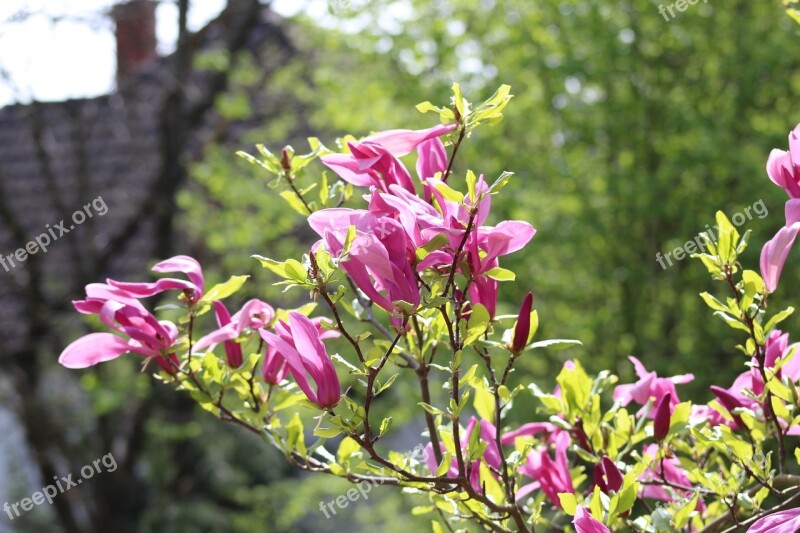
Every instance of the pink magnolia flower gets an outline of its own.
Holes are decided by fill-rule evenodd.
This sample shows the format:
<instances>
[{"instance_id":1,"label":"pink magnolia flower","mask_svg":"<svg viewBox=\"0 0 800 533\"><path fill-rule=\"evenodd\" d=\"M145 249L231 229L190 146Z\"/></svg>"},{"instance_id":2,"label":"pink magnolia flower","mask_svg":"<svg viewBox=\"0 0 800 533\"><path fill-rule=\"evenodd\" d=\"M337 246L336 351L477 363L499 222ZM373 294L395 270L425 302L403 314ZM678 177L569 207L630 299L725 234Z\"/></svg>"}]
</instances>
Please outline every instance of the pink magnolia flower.
<instances>
[{"instance_id":1,"label":"pink magnolia flower","mask_svg":"<svg viewBox=\"0 0 800 533\"><path fill-rule=\"evenodd\" d=\"M101 321L107 326L128 337L127 339L111 333L92 333L78 339L65 348L59 358L59 363L68 368L83 368L114 359L126 353L133 353L154 359L165 371L173 373L178 362L177 356L171 350L178 336L178 328L169 321L159 321L139 304L131 304L108 299L97 312ZM87 297L87 301L77 302L75 306L81 311L96 305L96 300ZM96 285L91 291L97 290Z\"/></svg>"},{"instance_id":2,"label":"pink magnolia flower","mask_svg":"<svg viewBox=\"0 0 800 533\"><path fill-rule=\"evenodd\" d=\"M483 226L490 213L491 200L485 180L481 175L475 184L477 206L467 198L464 204L446 199L438 188L443 184L439 179L429 178L425 180L426 191L430 191L435 201L434 206L395 184L391 184L383 191L373 188L369 198L370 204L369 211L378 217L389 217L398 221L404 231L409 255L413 262L415 250L443 234L448 238L448 245L432 252L416 264L417 272L432 268L448 271L455 261L456 251L461 248L465 233L470 225L470 212L474 211L470 234L462 250L462 258L466 260L472 280L470 287L470 296L473 304L482 302L493 317L496 307L498 282L485 275L491 269L498 266L498 257L517 251L529 242L536 230L528 223L519 221L504 221L495 227Z\"/></svg>"},{"instance_id":3,"label":"pink magnolia flower","mask_svg":"<svg viewBox=\"0 0 800 533\"><path fill-rule=\"evenodd\" d=\"M288 324L281 320L275 325L275 334L260 328L259 333L266 344L274 350L272 354L273 360L277 353L285 362L298 385L310 401L322 407L333 407L339 402L341 395L340 384L334 367L321 340L318 326L303 314L294 311L289 314ZM309 377L316 385L316 391L310 386ZM267 363L273 364L272 360Z\"/></svg>"},{"instance_id":4,"label":"pink magnolia flower","mask_svg":"<svg viewBox=\"0 0 800 533\"><path fill-rule=\"evenodd\" d=\"M172 278L163 278L151 283L120 282L112 280L107 280L108 284L127 293L132 296L138 298L149 297L170 290L182 290L190 305L196 302L202 297L204 290L204 278L200 264L194 259L188 256L179 255L160 262L153 267L152 271L160 273L166 273L181 272L187 275L189 281Z\"/></svg>"},{"instance_id":5,"label":"pink magnolia flower","mask_svg":"<svg viewBox=\"0 0 800 533\"><path fill-rule=\"evenodd\" d=\"M789 152L778 149L773 149L769 157L766 168L769 178L776 184L781 187L786 191L790 198L800 198L800 137L800 124L789 135Z\"/></svg>"},{"instance_id":6,"label":"pink magnolia flower","mask_svg":"<svg viewBox=\"0 0 800 533\"><path fill-rule=\"evenodd\" d=\"M726 423L725 418L715 409L707 405L692 405L689 420L690 424L695 425L706 422L713 427L722 424Z\"/></svg>"},{"instance_id":7,"label":"pink magnolia flower","mask_svg":"<svg viewBox=\"0 0 800 533\"><path fill-rule=\"evenodd\" d=\"M495 227L480 227L475 233L471 235L466 247L470 264L470 270L473 280L470 286L470 294L473 304L482 303L487 309L492 317L495 315L497 302L498 282L485 274L499 265L498 257L512 253L521 249L532 239L536 231L530 224L520 221L503 221Z\"/></svg>"},{"instance_id":8,"label":"pink magnolia flower","mask_svg":"<svg viewBox=\"0 0 800 533\"><path fill-rule=\"evenodd\" d=\"M655 466L644 471L640 477L640 481L662 481L662 466L663 468L663 478L674 485L692 487L686 471L680 466L680 462L678 458L673 456L658 462ZM643 484L640 493L641 497L667 501L673 501L674 497L669 494L663 486L654 484ZM644 447L643 453L653 458L657 457L658 445L653 444ZM687 497L692 494L688 491L675 490L683 497ZM702 502L698 502L698 507L703 506Z\"/></svg>"},{"instance_id":9,"label":"pink magnolia flower","mask_svg":"<svg viewBox=\"0 0 800 533\"><path fill-rule=\"evenodd\" d=\"M485 274L499 265L498 257L520 250L532 239L536 231L529 223L521 221L504 221L494 227L483 225L489 214L491 203L487 185L481 175L476 184L476 194L479 200L475 208L473 227L463 248L472 281L469 291L472 304L482 303L493 317L496 312L498 282ZM471 206L468 199L466 206L445 199L435 187L439 180L429 179L425 182L430 184L442 217L442 225L423 229L422 236L429 240L440 234L446 234L451 244L445 249L436 251L426 256L416 267L420 271L430 268L448 268L453 264L456 252L462 243L469 224Z\"/></svg>"},{"instance_id":10,"label":"pink magnolia flower","mask_svg":"<svg viewBox=\"0 0 800 533\"><path fill-rule=\"evenodd\" d=\"M800 229L800 224L792 224L791 226L781 228L775 236L763 246L760 258L760 265L761 275L769 292L774 292L776 288L789 252L794 244L797 234Z\"/></svg>"},{"instance_id":11,"label":"pink magnolia flower","mask_svg":"<svg viewBox=\"0 0 800 533\"><path fill-rule=\"evenodd\" d=\"M393 184L398 185L410 192L415 192L415 188L408 171L398 158L406 155L425 142L454 130L458 124L439 125L423 130L391 130L369 136L360 141L348 143L350 154L334 154L323 156L320 160L344 180L358 186L375 186L385 191ZM422 172L427 172L429 166L436 165L435 158L440 154L434 154L428 165L423 164ZM430 152L431 147L425 149Z\"/></svg>"},{"instance_id":12,"label":"pink magnolia flower","mask_svg":"<svg viewBox=\"0 0 800 533\"><path fill-rule=\"evenodd\" d=\"M274 308L259 299L252 299L245 304L240 311L231 317L226 307L220 300L213 303L219 329L209 334L197 341L194 346L195 350L199 351L209 348L213 348L220 343L224 344L228 364L233 368L239 368L243 361L242 348L235 340L247 332L267 325L275 316Z\"/></svg>"},{"instance_id":13,"label":"pink magnolia flower","mask_svg":"<svg viewBox=\"0 0 800 533\"><path fill-rule=\"evenodd\" d=\"M469 475L470 483L477 492L482 492L482 486L480 480L480 469L481 461L485 461L487 465L498 470L501 466L500 451L497 446L495 438L496 434L496 427L490 422L484 419L479 420L473 416L469 420L465 431L461 433L460 443L465 462L468 455L468 446L470 437L475 430L479 431L481 440L487 443L487 447L481 457L469 463ZM435 474L438 468L436 461L432 443L427 443L423 457L431 473ZM458 463L454 457L447 474L452 477L458 476ZM441 452L445 451L444 444L440 443Z\"/></svg>"},{"instance_id":14,"label":"pink magnolia flower","mask_svg":"<svg viewBox=\"0 0 800 533\"><path fill-rule=\"evenodd\" d=\"M435 236L436 232L427 232L425 236L422 231L443 226L442 216L434 206L415 195L396 185L390 185L387 193L372 186L370 194L365 196L369 203L369 212L378 217L386 217L395 219L400 223L406 235L410 253L415 253L416 249L425 245Z\"/></svg>"},{"instance_id":15,"label":"pink magnolia flower","mask_svg":"<svg viewBox=\"0 0 800 533\"><path fill-rule=\"evenodd\" d=\"M715 415L708 420L713 425L725 424L737 429L744 427L740 417L733 414L733 410L740 407L746 408L756 413L760 411L768 412L769 407L751 396L760 396L765 388L763 378L759 369L757 360L752 358L752 368L738 376L731 387L727 389L712 385L711 389L718 401L731 415L734 420L728 420L714 410ZM790 345L788 335L778 330L772 330L766 341L765 368L774 368L778 361L786 357L797 347L797 343ZM776 372L776 378L780 379L785 376L796 382L800 379L800 358L794 356ZM787 434L800 434L800 425L789 429Z\"/></svg>"},{"instance_id":16,"label":"pink magnolia flower","mask_svg":"<svg viewBox=\"0 0 800 533\"><path fill-rule=\"evenodd\" d=\"M747 533L788 533L800 530L800 508L795 508L787 510L776 512L763 517L756 521L747 531Z\"/></svg>"},{"instance_id":17,"label":"pink magnolia flower","mask_svg":"<svg viewBox=\"0 0 800 533\"><path fill-rule=\"evenodd\" d=\"M351 245L347 259L341 265L361 290L375 303L386 310L392 312L398 309L394 302L403 301L415 307L420 304L420 294L412 264L413 256L409 252L406 235L400 223L391 218L377 216L367 211L338 208L318 211L309 216L309 225L323 238L316 246L323 244L332 255L340 255L343 251L349 227L354 226L357 234Z\"/></svg>"},{"instance_id":18,"label":"pink magnolia flower","mask_svg":"<svg viewBox=\"0 0 800 533\"><path fill-rule=\"evenodd\" d=\"M125 291L108 284L93 283L86 286L86 298L83 300L76 300L72 302L74 308L79 312L83 314L99 314L104 304L109 301L114 301L135 307L144 311L142 304L134 297Z\"/></svg>"},{"instance_id":19,"label":"pink magnolia flower","mask_svg":"<svg viewBox=\"0 0 800 533\"><path fill-rule=\"evenodd\" d=\"M792 351L800 347L800 343L789 344L789 334L778 330L773 330L767 338L765 349L765 368L774 368L779 361L788 357ZM775 373L776 378L781 379L784 375L789 377L792 381L797 382L800 378L800 354L796 354ZM764 391L764 384L760 373L755 366L751 371L756 388L752 389L757 395ZM759 380L758 384L755 380Z\"/></svg>"},{"instance_id":20,"label":"pink magnolia flower","mask_svg":"<svg viewBox=\"0 0 800 533\"><path fill-rule=\"evenodd\" d=\"M573 522L577 533L610 533L610 530L601 522L593 517L589 511L582 506L577 506Z\"/></svg>"},{"instance_id":21,"label":"pink magnolia flower","mask_svg":"<svg viewBox=\"0 0 800 533\"><path fill-rule=\"evenodd\" d=\"M629 360L633 363L639 380L635 383L619 385L615 388L613 399L625 406L633 401L643 406L647 405L651 399L659 400L670 393L670 409L674 409L680 402L675 388L675 384L684 384L693 380L694 376L690 374L680 375L667 378L658 377L656 372L648 372L642 363L635 356L629 356ZM654 417L655 413L651 410L649 417Z\"/></svg>"},{"instance_id":22,"label":"pink magnolia flower","mask_svg":"<svg viewBox=\"0 0 800 533\"><path fill-rule=\"evenodd\" d=\"M266 349L262 366L262 377L265 382L275 385L280 384L286 377L289 373L290 369L282 355L274 348L268 345Z\"/></svg>"},{"instance_id":23,"label":"pink magnolia flower","mask_svg":"<svg viewBox=\"0 0 800 533\"><path fill-rule=\"evenodd\" d=\"M570 441L569 433L561 432L555 439L555 461L550 456L545 447L530 452L524 465L520 467L519 472L537 481L521 487L517 493L517 498L523 498L534 490L539 489L543 490L552 503L560 508L561 506L558 493L575 493L568 465L567 451Z\"/></svg>"},{"instance_id":24,"label":"pink magnolia flower","mask_svg":"<svg viewBox=\"0 0 800 533\"><path fill-rule=\"evenodd\" d=\"M282 355L274 348L268 345L266 350L262 367L262 377L265 382L276 385L282 382L288 374L290 369ZM310 318L311 321L317 329L320 340L339 337L339 332L335 330L323 327L322 318Z\"/></svg>"},{"instance_id":25,"label":"pink magnolia flower","mask_svg":"<svg viewBox=\"0 0 800 533\"><path fill-rule=\"evenodd\" d=\"M419 179L423 182L424 196L426 202L430 201L432 192L429 185L428 186L425 179L435 177L438 172L444 174L448 165L448 157L444 145L440 139L437 137L425 141L417 147L418 156L416 168Z\"/></svg>"}]
</instances>

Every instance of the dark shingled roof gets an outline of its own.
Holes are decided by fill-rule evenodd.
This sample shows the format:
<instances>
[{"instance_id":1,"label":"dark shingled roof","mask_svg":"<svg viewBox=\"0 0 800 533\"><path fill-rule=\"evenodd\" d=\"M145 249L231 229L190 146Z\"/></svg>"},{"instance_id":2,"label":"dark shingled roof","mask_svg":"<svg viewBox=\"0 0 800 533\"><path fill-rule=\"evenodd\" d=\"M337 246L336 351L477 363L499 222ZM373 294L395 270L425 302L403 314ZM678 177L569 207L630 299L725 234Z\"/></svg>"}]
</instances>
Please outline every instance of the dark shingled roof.
<instances>
[{"instance_id":1,"label":"dark shingled roof","mask_svg":"<svg viewBox=\"0 0 800 533\"><path fill-rule=\"evenodd\" d=\"M26 298L32 297L24 290L35 266L41 270L46 299L64 305L78 294L74 293L75 281L85 279L109 245L135 218L161 170L161 112L170 86L173 56L150 62L116 93L100 97L59 102L8 106L0 110L0 255L10 256L27 241L55 226L63 219L67 229L73 224L72 213L101 196L108 209L104 217L96 214L50 245L46 253L33 256L36 265L25 263L6 271L0 262L0 349L6 353L20 350L25 337ZM120 252L112 257L104 271L111 276L141 278L146 264L154 255L154 224L145 217ZM288 52L278 17L265 9L260 20L250 25L243 48L261 56L265 45ZM185 93L189 106L209 93L214 72L192 72ZM211 48L227 31L225 20L217 19L196 36L199 49ZM196 129L190 132L189 144L196 151L207 127L213 122L212 111L198 118Z\"/></svg>"}]
</instances>

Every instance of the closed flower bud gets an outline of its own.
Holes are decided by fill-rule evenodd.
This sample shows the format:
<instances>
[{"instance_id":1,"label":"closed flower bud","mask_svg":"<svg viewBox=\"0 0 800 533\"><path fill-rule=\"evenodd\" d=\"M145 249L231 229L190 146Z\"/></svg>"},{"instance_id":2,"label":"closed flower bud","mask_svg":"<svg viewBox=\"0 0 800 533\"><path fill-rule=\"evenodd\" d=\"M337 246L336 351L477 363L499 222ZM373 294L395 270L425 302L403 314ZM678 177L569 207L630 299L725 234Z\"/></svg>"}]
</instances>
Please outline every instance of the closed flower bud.
<instances>
[{"instance_id":1,"label":"closed flower bud","mask_svg":"<svg viewBox=\"0 0 800 533\"><path fill-rule=\"evenodd\" d=\"M519 314L514 334L511 350L515 353L519 353L527 344L530 332L531 315L533 295L530 291L523 301Z\"/></svg>"},{"instance_id":2,"label":"closed flower bud","mask_svg":"<svg viewBox=\"0 0 800 533\"><path fill-rule=\"evenodd\" d=\"M602 459L602 467L605 474L607 490L618 492L622 486L623 482L623 476L613 461L609 457L605 456Z\"/></svg>"},{"instance_id":3,"label":"closed flower bud","mask_svg":"<svg viewBox=\"0 0 800 533\"><path fill-rule=\"evenodd\" d=\"M669 393L662 397L657 406L654 422L654 436L656 440L660 442L664 440L669 432L671 413L671 409L670 405L671 399L671 394Z\"/></svg>"}]
</instances>

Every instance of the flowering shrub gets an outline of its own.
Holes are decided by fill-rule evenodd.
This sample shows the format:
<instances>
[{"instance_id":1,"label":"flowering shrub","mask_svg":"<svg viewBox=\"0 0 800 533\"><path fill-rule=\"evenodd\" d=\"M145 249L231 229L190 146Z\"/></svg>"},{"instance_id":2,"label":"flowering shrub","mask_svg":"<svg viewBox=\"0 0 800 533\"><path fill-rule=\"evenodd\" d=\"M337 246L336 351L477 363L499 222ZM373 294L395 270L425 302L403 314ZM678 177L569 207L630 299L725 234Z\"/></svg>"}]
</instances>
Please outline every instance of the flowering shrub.
<instances>
[{"instance_id":1,"label":"flowering shrub","mask_svg":"<svg viewBox=\"0 0 800 533\"><path fill-rule=\"evenodd\" d=\"M148 283L113 282L87 285L85 299L73 303L78 312L95 315L117 333L93 333L75 341L60 356L62 365L80 369L130 353L157 362L157 378L189 394L206 410L264 438L298 468L351 480L400 486L431 501L413 512L432 515L433 531L466 530L470 522L489 531L575 530L581 533L615 531L713 531L790 532L800 527L800 477L788 473L800 456L789 444L800 431L800 360L787 335L776 328L794 309L768 312L768 296L775 291L788 253L800 229L800 126L789 137L789 151L774 150L766 167L771 181L787 190L786 225L763 247L759 272L745 269L737 260L747 243L722 212L717 213L718 237L706 236L707 253L695 254L720 284L720 295L700 294L707 305L739 335L743 372L730 387L712 386L705 405L680 400L679 388L694 376L661 377L630 356L639 380L623 385L608 370L591 377L577 360L566 361L551 392L511 382L515 362L542 348L563 348L580 344L572 340L537 340L538 317L531 292L523 297L518 315L497 315L498 285L514 281L514 273L501 266L502 257L525 248L537 232L527 221L490 222L492 196L500 194L512 174L489 180L468 170L462 190L452 185L454 159L474 129L499 122L511 97L506 85L481 105L471 106L455 83L451 106L418 105L419 111L437 113L441 123L424 130L392 130L362 138L343 138L336 153L311 138L311 153L297 156L289 146L278 157L260 145L260 158L242 154L274 176L272 184L321 238L302 258L282 261L255 256L283 285L310 293L313 302L289 311L252 299L232 316L222 301L243 287L245 276L206 289L200 264L183 255L156 264L154 272L185 274ZM419 393L412 401L426 421L424 458L386 450L393 419L377 420L372 408L377 397L386 394L397 378L417 380ZM517 397L531 393L538 401L538 419L513 428L506 421ZM141 301L165 292L177 296L178 324L156 318ZM316 158L341 179L331 186L325 173L311 185L300 187ZM349 349L344 355L331 354L324 341L337 336ZM200 337L199 327L213 310L218 328ZM400 159L416 151L416 180ZM361 208L346 207L356 186L364 194ZM301 411L315 415L314 430L304 429ZM339 377L348 374L355 385L343 392Z\"/></svg>"}]
</instances>

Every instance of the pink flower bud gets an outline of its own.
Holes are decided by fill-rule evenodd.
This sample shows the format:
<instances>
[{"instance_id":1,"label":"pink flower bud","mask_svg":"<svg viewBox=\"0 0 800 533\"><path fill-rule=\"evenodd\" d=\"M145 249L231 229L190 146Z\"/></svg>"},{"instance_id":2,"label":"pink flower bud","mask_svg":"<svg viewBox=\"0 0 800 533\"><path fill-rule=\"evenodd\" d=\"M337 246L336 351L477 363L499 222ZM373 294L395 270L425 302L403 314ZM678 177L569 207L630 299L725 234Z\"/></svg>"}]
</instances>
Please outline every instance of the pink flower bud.
<instances>
[{"instance_id":1,"label":"pink flower bud","mask_svg":"<svg viewBox=\"0 0 800 533\"><path fill-rule=\"evenodd\" d=\"M530 318L532 307L533 294L529 292L523 301L519 314L515 329L514 336L511 348L512 352L519 353L527 344L530 331Z\"/></svg>"},{"instance_id":2,"label":"pink flower bud","mask_svg":"<svg viewBox=\"0 0 800 533\"><path fill-rule=\"evenodd\" d=\"M657 407L654 422L654 436L659 443L665 439L669 431L671 414L671 409L670 405L671 399L671 394L667 393L659 402Z\"/></svg>"}]
</instances>

